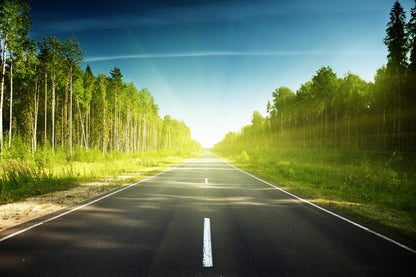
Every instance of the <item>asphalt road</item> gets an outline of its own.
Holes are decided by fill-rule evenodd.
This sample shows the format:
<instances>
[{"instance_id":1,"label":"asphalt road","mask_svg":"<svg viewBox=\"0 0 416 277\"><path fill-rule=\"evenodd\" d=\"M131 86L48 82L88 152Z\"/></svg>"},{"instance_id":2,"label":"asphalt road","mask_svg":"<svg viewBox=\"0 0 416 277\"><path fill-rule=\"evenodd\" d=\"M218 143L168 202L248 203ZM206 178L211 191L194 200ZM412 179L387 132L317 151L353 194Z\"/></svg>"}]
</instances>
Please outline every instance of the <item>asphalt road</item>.
<instances>
[{"instance_id":1,"label":"asphalt road","mask_svg":"<svg viewBox=\"0 0 416 277\"><path fill-rule=\"evenodd\" d=\"M416 254L353 224L291 196L247 174L232 167L211 154L207 154L84 207L64 215L57 214L41 219L41 224L33 227L34 222L0 234L0 276L253 276L401 276L411 274L416 258ZM4 240L4 236L28 227L26 231Z\"/></svg>"}]
</instances>

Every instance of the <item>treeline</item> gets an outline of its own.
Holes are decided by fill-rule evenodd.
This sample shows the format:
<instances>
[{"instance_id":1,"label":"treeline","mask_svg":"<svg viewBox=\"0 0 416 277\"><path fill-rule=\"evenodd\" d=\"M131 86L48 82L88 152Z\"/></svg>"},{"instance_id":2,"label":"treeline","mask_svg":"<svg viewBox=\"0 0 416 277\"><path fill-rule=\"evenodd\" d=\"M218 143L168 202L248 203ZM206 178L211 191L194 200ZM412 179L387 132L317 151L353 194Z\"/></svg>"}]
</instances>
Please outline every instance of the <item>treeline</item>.
<instances>
[{"instance_id":1,"label":"treeline","mask_svg":"<svg viewBox=\"0 0 416 277\"><path fill-rule=\"evenodd\" d=\"M242 151L256 144L261 147L272 147L276 148L293 147L316 148L337 148L407 152L416 152L416 5L411 11L411 19L407 23L404 10L397 0L391 11L384 42L388 48L387 65L378 69L373 82L366 82L356 75L348 73L342 78L337 77L331 67L321 67L308 83L302 84L296 93L286 87L280 87L273 92L273 100L267 104L268 115L265 119L258 111L253 113L252 124L243 127L240 132L232 132L227 134L223 140L215 146L216 150L222 151L231 150Z\"/></svg>"},{"instance_id":2,"label":"treeline","mask_svg":"<svg viewBox=\"0 0 416 277\"><path fill-rule=\"evenodd\" d=\"M0 112L0 151L4 157L12 148L25 146L34 154L39 146L49 147L52 151L63 148L71 156L74 149L98 149L103 152L116 151L131 153L162 149L167 149L176 151L198 149L200 144L190 139L190 131L184 122L173 119L169 116L161 119L153 97L147 89L137 89L134 84L125 82L119 68L114 67L109 75L103 74L94 75L88 65L84 71L80 66L84 53L75 37L61 40L53 36L44 37L40 42L28 38L31 26L29 1L21 0L3 0L0 7L0 27L1 61L0 77L1 87Z\"/></svg>"}]
</instances>

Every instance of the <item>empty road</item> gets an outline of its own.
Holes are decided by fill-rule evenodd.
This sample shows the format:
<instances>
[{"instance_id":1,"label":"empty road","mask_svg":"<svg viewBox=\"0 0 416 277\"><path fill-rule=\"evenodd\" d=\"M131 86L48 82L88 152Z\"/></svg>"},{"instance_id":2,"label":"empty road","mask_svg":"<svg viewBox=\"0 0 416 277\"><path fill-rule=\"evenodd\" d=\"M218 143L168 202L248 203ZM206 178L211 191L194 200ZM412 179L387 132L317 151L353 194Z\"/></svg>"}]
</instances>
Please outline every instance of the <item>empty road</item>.
<instances>
[{"instance_id":1,"label":"empty road","mask_svg":"<svg viewBox=\"0 0 416 277\"><path fill-rule=\"evenodd\" d=\"M307 203L233 167L207 152L202 156L148 179L73 211L64 211L0 234L0 276L399 276L412 272L416 257L415 253L339 217ZM25 232L14 234L21 229Z\"/></svg>"}]
</instances>

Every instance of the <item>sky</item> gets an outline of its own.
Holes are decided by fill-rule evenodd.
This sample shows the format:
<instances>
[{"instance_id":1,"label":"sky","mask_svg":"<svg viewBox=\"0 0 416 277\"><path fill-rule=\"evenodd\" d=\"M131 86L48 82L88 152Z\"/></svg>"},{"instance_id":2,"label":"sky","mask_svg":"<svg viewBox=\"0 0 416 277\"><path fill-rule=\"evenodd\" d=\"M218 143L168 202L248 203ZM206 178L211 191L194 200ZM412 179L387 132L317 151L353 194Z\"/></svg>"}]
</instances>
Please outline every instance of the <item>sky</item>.
<instances>
[{"instance_id":1,"label":"sky","mask_svg":"<svg viewBox=\"0 0 416 277\"><path fill-rule=\"evenodd\" d=\"M256 0L167 0L163 1L91 0L51 1L31 0L33 23L31 37L38 39L48 35L54 35L61 39L76 37L85 53L83 67L90 66L94 74L109 73L114 66L120 67L125 81L134 83L137 88L147 88L153 95L163 117L168 114L177 119L184 121L191 130L192 137L206 147L211 147L222 139L227 132L236 131L251 122L252 113L256 110L266 117L266 106L276 88L286 86L295 91L304 83L310 80L321 66L331 66L340 78L350 71L367 81L372 81L377 68L386 63L387 50L383 42L386 26L394 0ZM413 0L400 0L409 18L410 9L415 5Z\"/></svg>"}]
</instances>

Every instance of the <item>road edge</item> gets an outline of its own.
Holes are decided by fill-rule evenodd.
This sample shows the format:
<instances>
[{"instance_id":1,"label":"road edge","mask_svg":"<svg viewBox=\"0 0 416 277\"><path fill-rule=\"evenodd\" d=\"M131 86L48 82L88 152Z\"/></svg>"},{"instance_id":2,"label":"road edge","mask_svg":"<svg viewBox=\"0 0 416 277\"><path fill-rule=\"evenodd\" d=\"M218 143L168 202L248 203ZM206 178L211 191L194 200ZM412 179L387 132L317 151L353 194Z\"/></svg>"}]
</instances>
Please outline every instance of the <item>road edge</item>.
<instances>
[{"instance_id":1,"label":"road edge","mask_svg":"<svg viewBox=\"0 0 416 277\"><path fill-rule=\"evenodd\" d=\"M191 158L179 164L174 165L166 169L155 174L136 181L130 184L124 185L123 187L115 189L100 195L85 200L72 206L63 209L31 220L15 226L9 228L1 231L0 234L5 233L5 236L0 237L0 243L32 229L54 220L76 211L100 201L125 190L154 178L178 167L196 158Z\"/></svg>"},{"instance_id":2,"label":"road edge","mask_svg":"<svg viewBox=\"0 0 416 277\"><path fill-rule=\"evenodd\" d=\"M306 204L307 204L324 212L355 226L370 233L377 236L406 250L416 254L416 250L387 236L379 233L375 231L341 215L335 212L329 210L316 204L311 202L296 195L277 186L254 175L248 172L233 165L224 159L216 156L225 162L226 164L239 171L271 187L284 193L301 201Z\"/></svg>"}]
</instances>

